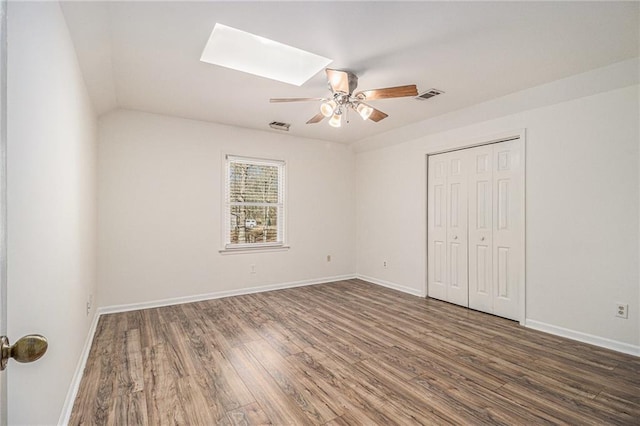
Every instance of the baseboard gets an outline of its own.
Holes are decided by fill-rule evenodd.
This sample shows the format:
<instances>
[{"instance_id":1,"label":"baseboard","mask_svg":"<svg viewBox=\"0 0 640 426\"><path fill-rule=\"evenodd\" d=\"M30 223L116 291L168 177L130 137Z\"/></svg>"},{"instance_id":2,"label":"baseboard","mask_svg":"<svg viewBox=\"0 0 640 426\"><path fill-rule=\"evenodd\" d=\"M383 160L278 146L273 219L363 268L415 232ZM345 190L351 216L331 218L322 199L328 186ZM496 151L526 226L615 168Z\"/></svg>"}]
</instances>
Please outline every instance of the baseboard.
<instances>
[{"instance_id":1,"label":"baseboard","mask_svg":"<svg viewBox=\"0 0 640 426\"><path fill-rule=\"evenodd\" d=\"M179 297L138 303L107 306L98 308L98 314L116 313L174 305L228 297L270 291L311 285L320 284L356 278L356 275L341 275L307 280L247 288L208 293L190 296Z\"/></svg>"},{"instance_id":2,"label":"baseboard","mask_svg":"<svg viewBox=\"0 0 640 426\"><path fill-rule=\"evenodd\" d=\"M426 295L422 290L418 290L390 282L367 276L359 274L356 274L356 278L378 285L405 293L421 297L425 297Z\"/></svg>"},{"instance_id":3,"label":"baseboard","mask_svg":"<svg viewBox=\"0 0 640 426\"><path fill-rule=\"evenodd\" d=\"M87 335L81 355L69 388L58 423L58 425L68 425L74 404L86 364L88 358L100 315L97 311L94 316Z\"/></svg>"},{"instance_id":4,"label":"baseboard","mask_svg":"<svg viewBox=\"0 0 640 426\"><path fill-rule=\"evenodd\" d=\"M525 327L578 341L594 345L635 356L640 356L640 346L634 345L597 336L560 327L534 320L526 319L525 322Z\"/></svg>"}]
</instances>

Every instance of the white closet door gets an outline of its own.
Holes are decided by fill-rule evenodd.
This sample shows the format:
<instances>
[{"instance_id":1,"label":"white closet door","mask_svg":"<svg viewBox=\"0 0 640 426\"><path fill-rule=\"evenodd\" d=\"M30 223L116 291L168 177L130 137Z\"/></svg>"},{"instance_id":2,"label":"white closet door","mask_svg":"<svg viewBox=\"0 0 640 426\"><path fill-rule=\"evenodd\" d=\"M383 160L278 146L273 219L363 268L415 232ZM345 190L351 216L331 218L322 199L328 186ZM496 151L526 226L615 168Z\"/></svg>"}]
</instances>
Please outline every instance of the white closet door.
<instances>
[{"instance_id":1,"label":"white closet door","mask_svg":"<svg viewBox=\"0 0 640 426\"><path fill-rule=\"evenodd\" d=\"M447 257L448 279L447 301L460 305L468 306L468 216L467 196L468 178L468 152L461 150L448 153L445 158L448 162L448 173L446 186L447 190Z\"/></svg>"},{"instance_id":2,"label":"white closet door","mask_svg":"<svg viewBox=\"0 0 640 426\"><path fill-rule=\"evenodd\" d=\"M469 149L471 166L469 172L469 308L492 313L494 296L493 285L493 153L493 144Z\"/></svg>"},{"instance_id":3,"label":"white closet door","mask_svg":"<svg viewBox=\"0 0 640 426\"><path fill-rule=\"evenodd\" d=\"M430 297L461 305L468 306L468 245L467 230L468 226L467 209L467 182L468 154L464 151L456 151L429 157L429 208L428 215L429 219L428 234L428 293Z\"/></svg>"},{"instance_id":4,"label":"white closet door","mask_svg":"<svg viewBox=\"0 0 640 426\"><path fill-rule=\"evenodd\" d=\"M494 213L493 224L493 288L495 293L492 313L507 318L518 320L520 316L520 296L519 291L523 277L524 266L522 262L524 245L523 236L524 223L522 222L524 203L524 186L522 180L524 173L522 146L521 141L509 141L494 145L493 158L494 165L493 182L494 201L493 206Z\"/></svg>"},{"instance_id":5,"label":"white closet door","mask_svg":"<svg viewBox=\"0 0 640 426\"><path fill-rule=\"evenodd\" d=\"M429 157L428 207L428 296L515 320L521 320L524 280L524 149L522 140L514 140L436 155Z\"/></svg>"},{"instance_id":6,"label":"white closet door","mask_svg":"<svg viewBox=\"0 0 640 426\"><path fill-rule=\"evenodd\" d=\"M446 196L447 159L445 155L429 156L428 169L428 284L428 296L434 298L447 301L447 284L446 247L446 222L447 216L446 207L447 203Z\"/></svg>"}]
</instances>

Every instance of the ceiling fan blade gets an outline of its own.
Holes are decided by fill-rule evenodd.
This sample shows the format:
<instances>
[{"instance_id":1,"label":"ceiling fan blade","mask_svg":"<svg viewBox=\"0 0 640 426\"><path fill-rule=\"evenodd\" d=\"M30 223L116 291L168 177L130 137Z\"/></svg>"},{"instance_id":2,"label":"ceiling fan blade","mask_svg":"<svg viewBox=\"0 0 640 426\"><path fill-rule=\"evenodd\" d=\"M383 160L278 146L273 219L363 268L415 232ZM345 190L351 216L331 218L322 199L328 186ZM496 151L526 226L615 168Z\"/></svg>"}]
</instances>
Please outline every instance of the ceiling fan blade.
<instances>
[{"instance_id":1,"label":"ceiling fan blade","mask_svg":"<svg viewBox=\"0 0 640 426\"><path fill-rule=\"evenodd\" d=\"M355 94L357 98L369 101L369 100L384 99L401 97L416 96L418 95L417 89L416 85L404 85L406 86L401 86L377 89L369 90L362 91Z\"/></svg>"},{"instance_id":2,"label":"ceiling fan blade","mask_svg":"<svg viewBox=\"0 0 640 426\"><path fill-rule=\"evenodd\" d=\"M330 69L326 69L326 72L329 84L333 92L341 92L346 93L350 95L356 88L358 79L356 75L348 71L343 71Z\"/></svg>"},{"instance_id":3,"label":"ceiling fan blade","mask_svg":"<svg viewBox=\"0 0 640 426\"><path fill-rule=\"evenodd\" d=\"M388 114L374 108L373 107L373 111L369 117L369 120L371 120L375 122L378 122L387 117L388 117Z\"/></svg>"},{"instance_id":4,"label":"ceiling fan blade","mask_svg":"<svg viewBox=\"0 0 640 426\"><path fill-rule=\"evenodd\" d=\"M319 113L317 114L306 122L306 124L312 124L320 122L325 118L323 114L321 113Z\"/></svg>"},{"instance_id":5,"label":"ceiling fan blade","mask_svg":"<svg viewBox=\"0 0 640 426\"><path fill-rule=\"evenodd\" d=\"M271 103L292 102L296 102L315 101L322 101L327 99L325 98L271 98L270 101Z\"/></svg>"}]
</instances>

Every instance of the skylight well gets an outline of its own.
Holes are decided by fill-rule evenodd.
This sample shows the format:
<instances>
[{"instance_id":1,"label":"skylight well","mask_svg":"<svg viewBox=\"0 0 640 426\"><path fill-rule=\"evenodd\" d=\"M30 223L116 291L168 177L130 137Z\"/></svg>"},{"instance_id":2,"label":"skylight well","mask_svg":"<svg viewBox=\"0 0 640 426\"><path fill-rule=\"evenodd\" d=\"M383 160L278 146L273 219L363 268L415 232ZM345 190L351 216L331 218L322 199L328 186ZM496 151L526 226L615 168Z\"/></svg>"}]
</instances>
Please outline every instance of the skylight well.
<instances>
[{"instance_id":1,"label":"skylight well","mask_svg":"<svg viewBox=\"0 0 640 426\"><path fill-rule=\"evenodd\" d=\"M298 86L302 85L318 72L327 66L332 60L300 49L221 24L217 22L200 58L201 61Z\"/></svg>"}]
</instances>

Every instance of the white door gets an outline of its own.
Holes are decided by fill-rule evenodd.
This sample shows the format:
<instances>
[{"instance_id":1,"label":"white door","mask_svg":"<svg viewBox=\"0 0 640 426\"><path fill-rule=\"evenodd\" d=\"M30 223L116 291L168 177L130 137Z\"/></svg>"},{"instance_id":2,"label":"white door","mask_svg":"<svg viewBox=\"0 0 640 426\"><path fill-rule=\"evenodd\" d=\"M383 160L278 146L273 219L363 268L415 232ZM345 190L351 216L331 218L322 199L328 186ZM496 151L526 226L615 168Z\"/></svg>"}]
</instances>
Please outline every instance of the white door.
<instances>
[{"instance_id":1,"label":"white door","mask_svg":"<svg viewBox=\"0 0 640 426\"><path fill-rule=\"evenodd\" d=\"M500 316L516 320L520 319L520 293L524 276L524 231L524 225L523 221L524 213L524 168L522 142L519 140L495 144L493 154L493 209L494 213L493 226L493 286L495 294L494 299L493 313Z\"/></svg>"},{"instance_id":2,"label":"white door","mask_svg":"<svg viewBox=\"0 0 640 426\"><path fill-rule=\"evenodd\" d=\"M6 207L7 203L6 190L6 136L7 132L6 127L6 106L7 92L6 88L7 64L7 0L1 0L0 3L0 336L6 336L7 328L7 302L6 298L7 292L7 258ZM7 424L7 380L6 374L0 372L0 425L3 426Z\"/></svg>"},{"instance_id":3,"label":"white door","mask_svg":"<svg viewBox=\"0 0 640 426\"><path fill-rule=\"evenodd\" d=\"M47 339L39 335L30 335L20 338L11 345L9 340L6 336L7 326L7 203L6 183L7 141L7 89L6 85L7 69L7 0L0 0L0 370L4 370L8 366L9 358L13 358L22 363L35 361L45 354L48 346ZM6 371L0 371L0 422L0 426L6 425L8 421L7 416L8 412L7 399L7 380Z\"/></svg>"},{"instance_id":4,"label":"white door","mask_svg":"<svg viewBox=\"0 0 640 426\"><path fill-rule=\"evenodd\" d=\"M524 276L524 142L520 139L508 141L430 156L428 166L428 296L519 321L523 312Z\"/></svg>"},{"instance_id":5,"label":"white door","mask_svg":"<svg viewBox=\"0 0 640 426\"><path fill-rule=\"evenodd\" d=\"M467 156L463 150L429 157L429 192L428 250L430 254L428 258L428 293L430 297L466 306L468 302L467 214L467 170L468 165Z\"/></svg>"},{"instance_id":6,"label":"white door","mask_svg":"<svg viewBox=\"0 0 640 426\"><path fill-rule=\"evenodd\" d=\"M467 195L468 153L462 150L445 154L449 166L446 186L447 190L447 203L446 207L447 217L447 245L446 260L448 277L447 302L468 306L468 275L467 236L468 231L467 216L468 209L467 204Z\"/></svg>"},{"instance_id":7,"label":"white door","mask_svg":"<svg viewBox=\"0 0 640 426\"><path fill-rule=\"evenodd\" d=\"M445 156L430 156L428 166L428 180L429 184L428 199L429 212L428 217L428 293L430 297L447 301L447 286L446 245L447 234L446 223L446 219L447 215L446 208L447 203L446 198L446 186L447 164Z\"/></svg>"},{"instance_id":8,"label":"white door","mask_svg":"<svg viewBox=\"0 0 640 426\"><path fill-rule=\"evenodd\" d=\"M493 312L493 300L494 296L493 287L493 195L493 144L469 149L470 158L472 165L469 171L469 288L469 307L484 312Z\"/></svg>"}]
</instances>

